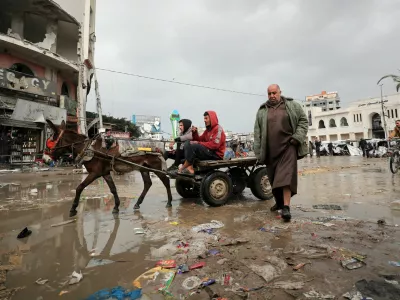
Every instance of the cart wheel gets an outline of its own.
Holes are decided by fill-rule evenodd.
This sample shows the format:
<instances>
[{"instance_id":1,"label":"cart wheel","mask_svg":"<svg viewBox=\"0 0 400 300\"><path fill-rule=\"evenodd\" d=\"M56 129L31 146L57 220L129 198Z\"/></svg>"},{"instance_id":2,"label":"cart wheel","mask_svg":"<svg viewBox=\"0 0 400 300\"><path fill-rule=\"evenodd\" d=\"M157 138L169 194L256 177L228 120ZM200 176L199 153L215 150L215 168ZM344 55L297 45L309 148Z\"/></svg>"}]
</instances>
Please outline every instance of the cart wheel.
<instances>
[{"instance_id":1,"label":"cart wheel","mask_svg":"<svg viewBox=\"0 0 400 300\"><path fill-rule=\"evenodd\" d=\"M390 169L393 174L396 174L398 171L399 167L399 163L400 157L398 152L396 150L390 158Z\"/></svg>"},{"instance_id":2,"label":"cart wheel","mask_svg":"<svg viewBox=\"0 0 400 300\"><path fill-rule=\"evenodd\" d=\"M204 202L211 206L216 207L224 205L228 200L233 191L233 187L231 178L225 173L220 171L216 171L209 174L203 179L200 188L201 196Z\"/></svg>"},{"instance_id":3,"label":"cart wheel","mask_svg":"<svg viewBox=\"0 0 400 300\"><path fill-rule=\"evenodd\" d=\"M246 187L247 176L246 172L241 169L237 167L230 169L229 172L232 182L233 188L233 194L237 195L238 194L242 193L243 191Z\"/></svg>"},{"instance_id":4,"label":"cart wheel","mask_svg":"<svg viewBox=\"0 0 400 300\"><path fill-rule=\"evenodd\" d=\"M177 178L175 182L175 187L178 194L183 198L195 198L199 197L199 189L193 182L186 180L178 178Z\"/></svg>"},{"instance_id":5,"label":"cart wheel","mask_svg":"<svg viewBox=\"0 0 400 300\"><path fill-rule=\"evenodd\" d=\"M250 179L250 188L252 192L253 195L261 200L269 200L273 198L272 189L268 179L267 173L267 169L264 167L255 170Z\"/></svg>"}]
</instances>

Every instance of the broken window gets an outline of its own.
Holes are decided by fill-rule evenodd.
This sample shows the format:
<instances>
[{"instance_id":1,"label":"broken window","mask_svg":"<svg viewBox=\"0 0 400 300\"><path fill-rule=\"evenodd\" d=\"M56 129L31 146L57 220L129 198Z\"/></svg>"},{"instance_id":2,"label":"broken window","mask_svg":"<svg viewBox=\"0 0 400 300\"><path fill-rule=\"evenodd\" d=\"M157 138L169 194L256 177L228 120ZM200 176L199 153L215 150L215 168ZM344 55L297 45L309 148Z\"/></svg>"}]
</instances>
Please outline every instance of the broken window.
<instances>
[{"instance_id":1,"label":"broken window","mask_svg":"<svg viewBox=\"0 0 400 300\"><path fill-rule=\"evenodd\" d=\"M69 93L68 84L67 86L66 82L63 82L61 89L61 95L63 95L69 97Z\"/></svg>"},{"instance_id":2,"label":"broken window","mask_svg":"<svg viewBox=\"0 0 400 300\"><path fill-rule=\"evenodd\" d=\"M0 33L7 34L9 29L10 27L11 29L11 16L8 14L4 12L0 11Z\"/></svg>"},{"instance_id":3,"label":"broken window","mask_svg":"<svg viewBox=\"0 0 400 300\"><path fill-rule=\"evenodd\" d=\"M35 76L33 72L29 67L24 64L20 63L15 63L8 69L15 73L15 77L17 78L21 78L22 76L29 77L33 77Z\"/></svg>"},{"instance_id":4,"label":"broken window","mask_svg":"<svg viewBox=\"0 0 400 300\"><path fill-rule=\"evenodd\" d=\"M45 38L47 22L46 18L39 15L31 14L28 13L24 15L24 39L25 39L33 43L37 43L42 42Z\"/></svg>"},{"instance_id":5,"label":"broken window","mask_svg":"<svg viewBox=\"0 0 400 300\"><path fill-rule=\"evenodd\" d=\"M56 53L72 61L77 61L78 59L77 48L78 42L79 30L78 25L62 21L58 21L58 31L57 38Z\"/></svg>"}]
</instances>

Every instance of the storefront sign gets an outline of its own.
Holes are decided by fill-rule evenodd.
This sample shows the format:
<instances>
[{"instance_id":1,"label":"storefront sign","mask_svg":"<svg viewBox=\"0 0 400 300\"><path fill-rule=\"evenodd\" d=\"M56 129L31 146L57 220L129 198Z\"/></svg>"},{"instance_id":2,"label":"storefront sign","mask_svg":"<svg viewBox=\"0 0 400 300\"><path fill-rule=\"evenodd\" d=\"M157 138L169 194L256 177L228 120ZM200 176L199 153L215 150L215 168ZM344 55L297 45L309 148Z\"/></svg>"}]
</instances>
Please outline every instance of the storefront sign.
<instances>
[{"instance_id":1,"label":"storefront sign","mask_svg":"<svg viewBox=\"0 0 400 300\"><path fill-rule=\"evenodd\" d=\"M373 105L377 104L381 104L381 101L376 101L374 102L370 102L363 104L359 104L358 107ZM388 100L383 100L384 103L388 102Z\"/></svg>"},{"instance_id":2,"label":"storefront sign","mask_svg":"<svg viewBox=\"0 0 400 300\"><path fill-rule=\"evenodd\" d=\"M56 107L51 106L44 104L18 99L14 110L12 114L11 119L23 121L36 122L41 123L45 123L47 118L57 125L60 125L63 120L66 121L66 110Z\"/></svg>"},{"instance_id":3,"label":"storefront sign","mask_svg":"<svg viewBox=\"0 0 400 300\"><path fill-rule=\"evenodd\" d=\"M111 131L110 134L112 136L115 138L121 138L125 139L123 138L129 139L130 137L130 133L128 132L123 132Z\"/></svg>"},{"instance_id":4,"label":"storefront sign","mask_svg":"<svg viewBox=\"0 0 400 300\"><path fill-rule=\"evenodd\" d=\"M47 80L43 78L35 77L28 77L16 72L6 69L0 69L0 87L21 91L29 93L36 94L49 97L56 97L56 83L52 81Z\"/></svg>"}]
</instances>

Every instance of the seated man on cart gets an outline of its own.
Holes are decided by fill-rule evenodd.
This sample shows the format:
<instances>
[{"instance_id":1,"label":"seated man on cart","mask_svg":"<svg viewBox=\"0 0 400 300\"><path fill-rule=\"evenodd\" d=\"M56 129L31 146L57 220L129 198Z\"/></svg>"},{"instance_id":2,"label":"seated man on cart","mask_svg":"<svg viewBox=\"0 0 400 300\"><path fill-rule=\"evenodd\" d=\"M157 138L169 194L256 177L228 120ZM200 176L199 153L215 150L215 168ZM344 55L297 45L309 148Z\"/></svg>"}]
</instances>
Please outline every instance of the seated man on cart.
<instances>
[{"instance_id":1,"label":"seated man on cart","mask_svg":"<svg viewBox=\"0 0 400 300\"><path fill-rule=\"evenodd\" d=\"M180 134L176 139L175 137L174 142L171 142L169 146L171 151L168 151L164 152L164 159L167 160L168 158L173 159L175 160L174 164L170 166L167 170L168 171L173 171L178 170L179 166L184 158L184 147L183 143L187 141L191 141L192 139L192 131L191 127L192 123L191 120L187 119L181 119L179 122L179 126ZM177 144L176 150L173 150L173 147L175 141Z\"/></svg>"},{"instance_id":2,"label":"seated man on cart","mask_svg":"<svg viewBox=\"0 0 400 300\"><path fill-rule=\"evenodd\" d=\"M196 127L192 127L193 141L186 141L184 147L185 158L186 160L183 166L179 169L179 173L182 174L193 175L194 173L193 165L195 160L221 160L223 159L226 147L226 137L223 128L218 123L217 114L213 111L206 111L204 114L204 121L206 129L200 137Z\"/></svg>"}]
</instances>

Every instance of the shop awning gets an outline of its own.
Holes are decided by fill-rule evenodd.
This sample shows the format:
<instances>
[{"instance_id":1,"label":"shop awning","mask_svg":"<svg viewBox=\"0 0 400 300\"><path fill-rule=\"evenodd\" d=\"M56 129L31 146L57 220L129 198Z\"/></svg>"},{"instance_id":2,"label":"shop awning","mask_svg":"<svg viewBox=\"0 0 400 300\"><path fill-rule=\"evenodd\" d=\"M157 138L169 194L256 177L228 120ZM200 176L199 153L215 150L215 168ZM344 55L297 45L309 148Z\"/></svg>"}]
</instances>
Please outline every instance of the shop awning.
<instances>
[{"instance_id":1,"label":"shop awning","mask_svg":"<svg viewBox=\"0 0 400 300\"><path fill-rule=\"evenodd\" d=\"M43 129L45 124L32 122L13 120L14 119L4 119L0 118L0 125L12 127L22 128L37 129Z\"/></svg>"},{"instance_id":2,"label":"shop awning","mask_svg":"<svg viewBox=\"0 0 400 300\"><path fill-rule=\"evenodd\" d=\"M67 117L66 110L61 108L40 103L19 99L18 99L14 110L12 114L11 119L25 122L41 123L45 123L45 120L48 119L52 121L56 125L60 125L63 120L66 121Z\"/></svg>"}]
</instances>

